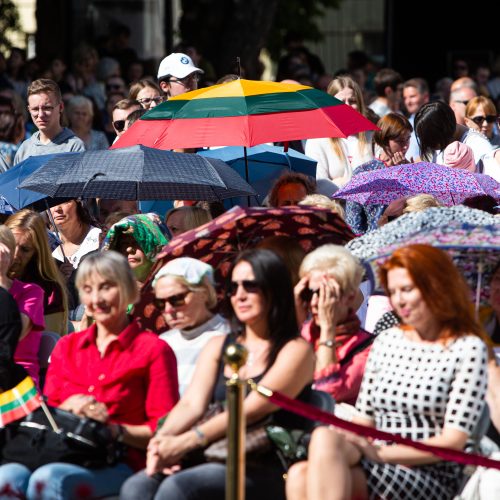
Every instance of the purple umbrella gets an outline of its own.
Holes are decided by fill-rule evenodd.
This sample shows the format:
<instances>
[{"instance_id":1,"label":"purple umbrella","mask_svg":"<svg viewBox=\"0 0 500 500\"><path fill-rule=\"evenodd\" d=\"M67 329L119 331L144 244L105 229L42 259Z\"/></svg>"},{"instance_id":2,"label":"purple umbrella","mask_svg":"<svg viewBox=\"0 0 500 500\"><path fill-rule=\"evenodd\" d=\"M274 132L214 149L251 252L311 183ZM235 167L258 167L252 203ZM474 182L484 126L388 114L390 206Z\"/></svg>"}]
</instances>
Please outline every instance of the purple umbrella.
<instances>
[{"instance_id":1,"label":"purple umbrella","mask_svg":"<svg viewBox=\"0 0 500 500\"><path fill-rule=\"evenodd\" d=\"M481 174L471 173L466 170L448 167L431 163L421 162L413 164L406 164L368 172L357 175L347 184L333 195L333 198L339 198L363 204L387 204L399 198L425 193L435 196L439 201L448 206L460 204L467 198L480 195L488 195L500 200L500 184L490 176Z\"/></svg>"}]
</instances>

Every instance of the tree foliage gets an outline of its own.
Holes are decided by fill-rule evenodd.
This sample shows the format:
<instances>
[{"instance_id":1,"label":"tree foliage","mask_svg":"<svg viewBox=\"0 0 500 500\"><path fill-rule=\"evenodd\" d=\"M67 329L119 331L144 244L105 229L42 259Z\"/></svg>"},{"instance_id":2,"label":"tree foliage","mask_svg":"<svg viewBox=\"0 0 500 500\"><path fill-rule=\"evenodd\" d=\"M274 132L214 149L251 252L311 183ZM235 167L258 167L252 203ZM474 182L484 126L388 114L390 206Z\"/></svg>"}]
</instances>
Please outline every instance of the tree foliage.
<instances>
[{"instance_id":1,"label":"tree foliage","mask_svg":"<svg viewBox=\"0 0 500 500\"><path fill-rule=\"evenodd\" d=\"M4 52L9 50L12 46L11 42L8 38L9 34L20 30L21 28L17 6L10 0L0 0L0 51Z\"/></svg>"},{"instance_id":2,"label":"tree foliage","mask_svg":"<svg viewBox=\"0 0 500 500\"><path fill-rule=\"evenodd\" d=\"M322 37L317 21L325 12L327 8L337 8L343 0L182 0L183 13L179 26L183 41L194 44L214 65L219 75L234 72L235 57L240 56L248 78L258 78L260 74L258 58L261 48L268 47L273 58L277 60L283 47L283 38L287 31L293 31L307 41L319 41Z\"/></svg>"}]
</instances>

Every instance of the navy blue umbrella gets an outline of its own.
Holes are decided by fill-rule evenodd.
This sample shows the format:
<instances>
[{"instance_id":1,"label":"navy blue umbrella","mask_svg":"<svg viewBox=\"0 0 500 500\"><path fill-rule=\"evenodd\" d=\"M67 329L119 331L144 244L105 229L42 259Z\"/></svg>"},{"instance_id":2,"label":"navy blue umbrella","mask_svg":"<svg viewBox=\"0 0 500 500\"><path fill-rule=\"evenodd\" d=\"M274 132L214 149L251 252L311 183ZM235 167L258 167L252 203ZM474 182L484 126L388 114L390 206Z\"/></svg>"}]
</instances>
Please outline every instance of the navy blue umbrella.
<instances>
[{"instance_id":1,"label":"navy blue umbrella","mask_svg":"<svg viewBox=\"0 0 500 500\"><path fill-rule=\"evenodd\" d=\"M21 162L0 175L0 195L7 204L0 202L0 210L4 213L9 213L29 206L37 210L43 210L50 206L57 204L62 200L52 199L47 199L47 195L25 189L18 189L19 185L32 174L49 161L57 157L62 158L74 156L79 153L61 153L37 156L32 156ZM10 206L14 210L9 210Z\"/></svg>"},{"instance_id":2,"label":"navy blue umbrella","mask_svg":"<svg viewBox=\"0 0 500 500\"><path fill-rule=\"evenodd\" d=\"M174 199L215 201L238 196L256 195L254 189L232 169L220 160L204 158L195 154L178 153L146 147L139 145L130 147L111 150L89 151L78 153L70 157L54 157L21 184L22 188L39 192L52 197L65 198L92 198L99 197L109 199L138 200L170 200Z\"/></svg>"}]
</instances>

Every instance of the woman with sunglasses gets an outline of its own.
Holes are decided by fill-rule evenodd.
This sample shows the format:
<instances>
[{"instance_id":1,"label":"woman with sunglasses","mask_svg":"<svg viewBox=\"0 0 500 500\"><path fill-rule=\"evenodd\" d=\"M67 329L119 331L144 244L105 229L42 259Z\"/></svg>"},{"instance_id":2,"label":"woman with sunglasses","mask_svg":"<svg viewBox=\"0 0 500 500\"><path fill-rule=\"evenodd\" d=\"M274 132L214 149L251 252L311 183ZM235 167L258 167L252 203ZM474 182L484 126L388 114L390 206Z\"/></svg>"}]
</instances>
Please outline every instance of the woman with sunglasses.
<instances>
[{"instance_id":1,"label":"woman with sunglasses","mask_svg":"<svg viewBox=\"0 0 500 500\"><path fill-rule=\"evenodd\" d=\"M302 262L299 273L301 278L295 289L295 300L300 322L309 311L312 318L303 324L302 336L312 344L316 353L316 360L314 378L314 385L316 389L330 393L337 402L343 402L354 405L358 394L370 346L375 337L363 330L355 311L360 304L359 286L363 275L363 268L357 259L346 249L337 245L325 245L309 253Z\"/></svg>"},{"instance_id":2,"label":"woman with sunglasses","mask_svg":"<svg viewBox=\"0 0 500 500\"><path fill-rule=\"evenodd\" d=\"M485 135L493 146L500 146L500 135L494 131L498 118L497 111L493 102L488 98L481 95L470 100L466 106L465 115L465 124L470 128L478 131Z\"/></svg>"},{"instance_id":3,"label":"woman with sunglasses","mask_svg":"<svg viewBox=\"0 0 500 500\"><path fill-rule=\"evenodd\" d=\"M202 423L198 423L211 402L225 400L226 382L232 371L222 361L222 353L230 341L236 341L244 345L250 354L239 374L242 379L252 378L265 386L294 398L309 386L312 379L314 360L311 348L298 334L291 280L287 268L278 256L269 250L256 249L243 252L236 259L229 273L228 291L235 328L230 336L212 338L201 354L191 384L180 401L170 413L162 427L149 444L147 470L129 479L122 487L120 499L162 499L189 500L224 498L226 465L217 463L208 463L186 468L183 459L189 452L201 448L225 436L227 429L228 415L225 411ZM259 456L258 463L248 463L246 470L246 497L262 500L284 500L283 469L272 451ZM277 425L286 426L284 412L275 413L278 408L254 392L250 392L244 400L244 410L247 423L252 424L272 414Z\"/></svg>"},{"instance_id":4,"label":"woman with sunglasses","mask_svg":"<svg viewBox=\"0 0 500 500\"><path fill-rule=\"evenodd\" d=\"M217 304L217 298L214 286L213 270L211 266L196 259L188 257L184 257L170 261L159 270L152 283L156 297L154 304L161 313L170 329L161 334L160 338L167 342L173 350L177 359L177 363L180 395L183 395L191 382L200 353L212 337L228 333L230 329L229 324L222 316L213 312Z\"/></svg>"},{"instance_id":5,"label":"woman with sunglasses","mask_svg":"<svg viewBox=\"0 0 500 500\"><path fill-rule=\"evenodd\" d=\"M482 328L475 317L467 285L449 256L443 251L429 245L410 245L396 250L380 268L380 279L402 324L388 329L378 335L370 352L356 405L357 413L353 422L426 444L463 451L477 425L485 407L488 350ZM342 433L335 429L323 426L313 430L307 462L299 462L291 467L287 481L288 500L302 499L323 500L379 498L405 500L448 500L454 498L463 481L463 465L441 459L431 453L389 441L370 440L356 434Z\"/></svg>"}]
</instances>

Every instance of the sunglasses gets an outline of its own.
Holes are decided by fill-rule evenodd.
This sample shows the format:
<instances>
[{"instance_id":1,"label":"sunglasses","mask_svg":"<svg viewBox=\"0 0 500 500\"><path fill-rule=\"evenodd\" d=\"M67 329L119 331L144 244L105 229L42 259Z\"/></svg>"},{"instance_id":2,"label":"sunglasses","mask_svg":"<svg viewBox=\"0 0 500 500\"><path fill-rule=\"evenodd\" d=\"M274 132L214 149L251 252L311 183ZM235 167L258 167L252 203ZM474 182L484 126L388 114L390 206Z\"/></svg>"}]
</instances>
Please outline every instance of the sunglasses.
<instances>
[{"instance_id":1,"label":"sunglasses","mask_svg":"<svg viewBox=\"0 0 500 500\"><path fill-rule=\"evenodd\" d=\"M456 100L453 102L457 102L463 104L465 106L467 106L469 102L469 100Z\"/></svg>"},{"instance_id":2,"label":"sunglasses","mask_svg":"<svg viewBox=\"0 0 500 500\"><path fill-rule=\"evenodd\" d=\"M237 282L232 280L229 285L228 295L232 297L236 295L239 287L241 285L245 291L245 292L250 293L258 293L261 289L261 288L257 281L253 280L244 280Z\"/></svg>"},{"instance_id":3,"label":"sunglasses","mask_svg":"<svg viewBox=\"0 0 500 500\"><path fill-rule=\"evenodd\" d=\"M116 120L118 121L114 121L113 124L114 128L119 132L123 131L124 130L126 121L124 120Z\"/></svg>"},{"instance_id":4,"label":"sunglasses","mask_svg":"<svg viewBox=\"0 0 500 500\"><path fill-rule=\"evenodd\" d=\"M314 290L307 287L308 288L304 288L300 294L300 298L303 302L308 303L310 302L315 294L319 294L319 288Z\"/></svg>"},{"instance_id":5,"label":"sunglasses","mask_svg":"<svg viewBox=\"0 0 500 500\"><path fill-rule=\"evenodd\" d=\"M157 105L165 101L165 96L158 96L156 97L150 97L138 99L138 102L143 105L147 106L151 104L153 102Z\"/></svg>"},{"instance_id":6,"label":"sunglasses","mask_svg":"<svg viewBox=\"0 0 500 500\"><path fill-rule=\"evenodd\" d=\"M485 121L490 124L495 123L497 119L497 115L488 115L486 116L482 116L470 117L469 119L479 126L480 125Z\"/></svg>"},{"instance_id":7,"label":"sunglasses","mask_svg":"<svg viewBox=\"0 0 500 500\"><path fill-rule=\"evenodd\" d=\"M106 86L106 90L108 91L119 90L120 90L124 87L120 84L107 84Z\"/></svg>"},{"instance_id":8,"label":"sunglasses","mask_svg":"<svg viewBox=\"0 0 500 500\"><path fill-rule=\"evenodd\" d=\"M155 307L160 310L164 310L167 302L172 307L183 307L186 303L186 298L192 291L188 291L183 293L178 294L165 298L156 298L152 301Z\"/></svg>"}]
</instances>

